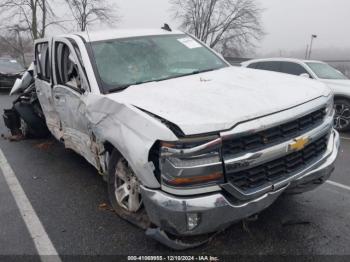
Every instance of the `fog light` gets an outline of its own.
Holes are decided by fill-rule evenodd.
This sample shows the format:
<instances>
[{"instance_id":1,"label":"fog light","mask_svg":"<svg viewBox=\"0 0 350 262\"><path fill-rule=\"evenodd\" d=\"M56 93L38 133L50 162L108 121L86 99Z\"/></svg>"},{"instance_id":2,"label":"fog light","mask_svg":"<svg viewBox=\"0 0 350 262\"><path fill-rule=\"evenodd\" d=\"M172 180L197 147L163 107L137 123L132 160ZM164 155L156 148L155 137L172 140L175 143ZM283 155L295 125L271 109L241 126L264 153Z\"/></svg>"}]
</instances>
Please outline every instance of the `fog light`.
<instances>
[{"instance_id":1,"label":"fog light","mask_svg":"<svg viewBox=\"0 0 350 262\"><path fill-rule=\"evenodd\" d=\"M199 225L200 221L200 215L197 213L188 213L187 216L187 224L188 230L192 231L193 230Z\"/></svg>"}]
</instances>

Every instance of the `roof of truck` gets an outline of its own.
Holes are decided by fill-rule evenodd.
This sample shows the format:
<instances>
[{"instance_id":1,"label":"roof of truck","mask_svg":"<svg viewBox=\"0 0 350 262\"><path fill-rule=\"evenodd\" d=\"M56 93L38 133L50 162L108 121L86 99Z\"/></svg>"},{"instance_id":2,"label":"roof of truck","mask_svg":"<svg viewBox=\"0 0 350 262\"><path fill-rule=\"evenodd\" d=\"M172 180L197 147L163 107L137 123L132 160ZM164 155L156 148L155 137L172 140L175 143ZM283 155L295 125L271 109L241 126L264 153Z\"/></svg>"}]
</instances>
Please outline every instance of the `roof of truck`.
<instances>
[{"instance_id":1,"label":"roof of truck","mask_svg":"<svg viewBox=\"0 0 350 262\"><path fill-rule=\"evenodd\" d=\"M84 38L87 42L93 42L113 39L124 38L143 36L166 35L171 35L184 34L183 32L176 30L175 30L171 32L161 29L112 29L108 30L103 30L97 31L83 32L75 33L77 34Z\"/></svg>"}]
</instances>

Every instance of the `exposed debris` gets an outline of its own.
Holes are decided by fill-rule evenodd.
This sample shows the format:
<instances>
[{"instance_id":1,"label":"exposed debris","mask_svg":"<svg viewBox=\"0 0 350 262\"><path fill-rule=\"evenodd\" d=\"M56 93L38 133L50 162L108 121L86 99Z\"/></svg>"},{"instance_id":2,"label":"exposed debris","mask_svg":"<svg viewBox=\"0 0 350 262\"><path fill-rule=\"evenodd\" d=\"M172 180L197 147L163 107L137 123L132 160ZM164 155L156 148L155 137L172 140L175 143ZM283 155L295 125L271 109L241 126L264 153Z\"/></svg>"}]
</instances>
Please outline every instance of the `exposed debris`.
<instances>
[{"instance_id":1,"label":"exposed debris","mask_svg":"<svg viewBox=\"0 0 350 262\"><path fill-rule=\"evenodd\" d=\"M103 204L100 204L98 208L99 208L100 211L109 211L114 212L113 208L111 207L106 203L101 203Z\"/></svg>"},{"instance_id":2,"label":"exposed debris","mask_svg":"<svg viewBox=\"0 0 350 262\"><path fill-rule=\"evenodd\" d=\"M251 232L248 225L250 223L246 220L244 220L243 219L242 224L243 231L249 234L251 234Z\"/></svg>"},{"instance_id":3,"label":"exposed debris","mask_svg":"<svg viewBox=\"0 0 350 262\"><path fill-rule=\"evenodd\" d=\"M48 151L54 144L55 142L53 139L52 141L48 141L37 144L34 147L36 148L44 151Z\"/></svg>"},{"instance_id":4,"label":"exposed debris","mask_svg":"<svg viewBox=\"0 0 350 262\"><path fill-rule=\"evenodd\" d=\"M254 214L256 215L253 215L247 218L242 221L242 226L243 230L249 234L251 234L251 232L249 228L249 224L252 222L254 222L258 220L258 214Z\"/></svg>"},{"instance_id":5,"label":"exposed debris","mask_svg":"<svg viewBox=\"0 0 350 262\"><path fill-rule=\"evenodd\" d=\"M159 228L148 228L146 231L146 235L159 242L168 247L178 251L183 250L185 250L198 247L207 243L212 239L210 237L209 239L199 242L186 243L178 239L170 239L170 237L163 231Z\"/></svg>"},{"instance_id":6,"label":"exposed debris","mask_svg":"<svg viewBox=\"0 0 350 262\"><path fill-rule=\"evenodd\" d=\"M5 140L7 140L11 142L16 142L24 140L25 138L22 134L14 135L7 136L3 134L1 134L1 138Z\"/></svg>"}]
</instances>

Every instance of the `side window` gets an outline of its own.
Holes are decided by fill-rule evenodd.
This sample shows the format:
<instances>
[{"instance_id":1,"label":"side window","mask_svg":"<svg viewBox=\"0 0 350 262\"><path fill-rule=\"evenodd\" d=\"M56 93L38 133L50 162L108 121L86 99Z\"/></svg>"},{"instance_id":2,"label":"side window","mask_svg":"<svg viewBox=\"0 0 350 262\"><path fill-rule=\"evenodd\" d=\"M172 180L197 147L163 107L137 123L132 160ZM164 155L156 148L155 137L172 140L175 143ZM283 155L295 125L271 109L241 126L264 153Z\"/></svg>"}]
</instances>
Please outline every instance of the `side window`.
<instances>
[{"instance_id":1,"label":"side window","mask_svg":"<svg viewBox=\"0 0 350 262\"><path fill-rule=\"evenodd\" d=\"M50 82L51 78L51 69L49 51L49 46L48 42L43 42L45 43L40 43L35 46L35 61L37 76L40 79L45 81Z\"/></svg>"},{"instance_id":2,"label":"side window","mask_svg":"<svg viewBox=\"0 0 350 262\"><path fill-rule=\"evenodd\" d=\"M257 69L270 71L281 72L280 62L272 61L270 62L262 62L256 63L256 64L255 68Z\"/></svg>"},{"instance_id":3,"label":"side window","mask_svg":"<svg viewBox=\"0 0 350 262\"><path fill-rule=\"evenodd\" d=\"M56 42L55 47L55 54L56 72L57 84L68 86L72 88L72 89L81 90L81 79L79 71L78 64L72 52L69 47L64 43Z\"/></svg>"},{"instance_id":4,"label":"side window","mask_svg":"<svg viewBox=\"0 0 350 262\"><path fill-rule=\"evenodd\" d=\"M306 69L302 66L298 64L290 62L282 62L282 72L285 73L298 76L305 73L308 74L309 74Z\"/></svg>"},{"instance_id":5,"label":"side window","mask_svg":"<svg viewBox=\"0 0 350 262\"><path fill-rule=\"evenodd\" d=\"M253 63L249 65L246 67L249 68L255 69L258 63Z\"/></svg>"}]
</instances>

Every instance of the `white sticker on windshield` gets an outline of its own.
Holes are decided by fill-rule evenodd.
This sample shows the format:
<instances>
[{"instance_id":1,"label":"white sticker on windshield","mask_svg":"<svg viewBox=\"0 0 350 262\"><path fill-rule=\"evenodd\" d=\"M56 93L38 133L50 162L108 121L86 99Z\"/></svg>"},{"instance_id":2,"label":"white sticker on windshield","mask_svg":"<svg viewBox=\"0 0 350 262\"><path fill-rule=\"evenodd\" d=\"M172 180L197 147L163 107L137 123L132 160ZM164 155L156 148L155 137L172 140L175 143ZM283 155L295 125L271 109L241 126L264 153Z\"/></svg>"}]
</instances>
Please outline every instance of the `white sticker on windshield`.
<instances>
[{"instance_id":1,"label":"white sticker on windshield","mask_svg":"<svg viewBox=\"0 0 350 262\"><path fill-rule=\"evenodd\" d=\"M198 43L198 42L193 39L189 37L185 37L187 38L181 38L177 40L188 48L190 49L199 48L203 46Z\"/></svg>"},{"instance_id":2,"label":"white sticker on windshield","mask_svg":"<svg viewBox=\"0 0 350 262\"><path fill-rule=\"evenodd\" d=\"M17 63L17 61L15 60L10 60L11 63Z\"/></svg>"}]
</instances>

